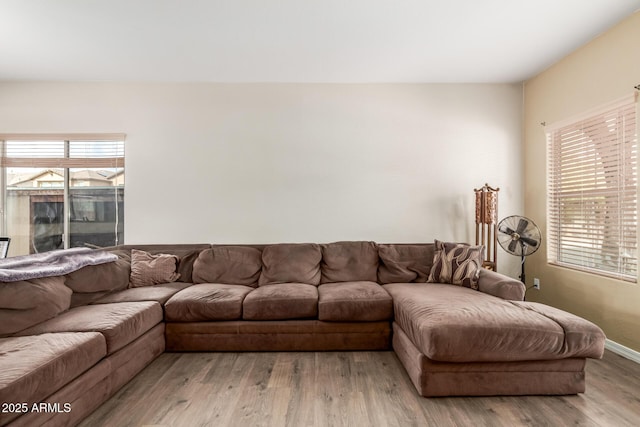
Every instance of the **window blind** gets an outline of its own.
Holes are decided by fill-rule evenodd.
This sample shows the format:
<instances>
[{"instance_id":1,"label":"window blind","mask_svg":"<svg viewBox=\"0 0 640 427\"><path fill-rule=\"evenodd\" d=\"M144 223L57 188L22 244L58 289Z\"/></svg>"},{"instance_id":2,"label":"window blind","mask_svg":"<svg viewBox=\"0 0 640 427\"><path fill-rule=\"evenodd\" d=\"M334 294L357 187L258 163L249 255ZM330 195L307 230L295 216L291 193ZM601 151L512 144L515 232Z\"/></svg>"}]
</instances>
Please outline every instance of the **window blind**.
<instances>
[{"instance_id":1,"label":"window blind","mask_svg":"<svg viewBox=\"0 0 640 427\"><path fill-rule=\"evenodd\" d=\"M48 135L21 135L0 135L0 141L2 141L2 155L0 159L0 167L53 168L124 168L124 134L100 134Z\"/></svg>"},{"instance_id":2,"label":"window blind","mask_svg":"<svg viewBox=\"0 0 640 427\"><path fill-rule=\"evenodd\" d=\"M550 263L635 282L637 278L637 167L638 147L636 125L636 98L629 98L578 118L551 126L547 129L548 157L547 255Z\"/></svg>"}]
</instances>

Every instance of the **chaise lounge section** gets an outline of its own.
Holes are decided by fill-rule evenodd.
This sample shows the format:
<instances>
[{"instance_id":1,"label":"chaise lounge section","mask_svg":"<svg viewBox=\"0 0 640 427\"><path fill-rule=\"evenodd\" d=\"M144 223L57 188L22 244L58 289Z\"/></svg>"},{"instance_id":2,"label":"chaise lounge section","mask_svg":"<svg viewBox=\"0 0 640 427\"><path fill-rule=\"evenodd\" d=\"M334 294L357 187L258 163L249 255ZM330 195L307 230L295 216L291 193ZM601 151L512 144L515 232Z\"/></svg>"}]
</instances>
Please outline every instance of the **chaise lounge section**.
<instances>
[{"instance_id":1,"label":"chaise lounge section","mask_svg":"<svg viewBox=\"0 0 640 427\"><path fill-rule=\"evenodd\" d=\"M600 358L602 354L602 334L596 326L565 312L540 304L501 299L463 287L429 283L423 285L391 284L383 286L394 298L395 319L393 325L393 347L421 396L557 394L577 394L585 391L584 372L585 358Z\"/></svg>"},{"instance_id":2,"label":"chaise lounge section","mask_svg":"<svg viewBox=\"0 0 640 427\"><path fill-rule=\"evenodd\" d=\"M473 285L444 283L434 273L449 270L432 267L444 249L436 244L379 244L372 242L339 242L327 244L219 245L149 245L121 246L102 250L115 255L113 262L87 266L63 276L25 281L17 302L15 283L0 283L0 318L11 318L10 326L0 330L0 403L27 403L26 407L12 406L12 410L0 414L0 425L73 425L83 419L164 351L281 351L388 350L393 348L421 396L557 394L584 393L585 359L602 357L605 336L597 326L574 315L543 305L524 301L524 284L500 274L478 268ZM26 303L25 295L50 295L36 306ZM33 404L50 403L49 411L33 411Z\"/></svg>"}]
</instances>

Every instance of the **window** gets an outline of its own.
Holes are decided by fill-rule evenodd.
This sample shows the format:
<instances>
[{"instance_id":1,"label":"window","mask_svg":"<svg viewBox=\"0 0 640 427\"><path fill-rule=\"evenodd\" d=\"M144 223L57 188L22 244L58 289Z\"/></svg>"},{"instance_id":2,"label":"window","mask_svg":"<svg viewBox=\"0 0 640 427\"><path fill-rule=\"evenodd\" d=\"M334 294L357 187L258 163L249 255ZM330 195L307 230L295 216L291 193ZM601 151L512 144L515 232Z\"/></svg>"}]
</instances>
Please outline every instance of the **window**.
<instances>
[{"instance_id":1,"label":"window","mask_svg":"<svg viewBox=\"0 0 640 427\"><path fill-rule=\"evenodd\" d=\"M2 234L11 238L10 256L41 252L57 249L82 246L101 247L123 243L124 231L124 134L108 134L104 135L0 135L2 204Z\"/></svg>"},{"instance_id":2,"label":"window","mask_svg":"<svg viewBox=\"0 0 640 427\"><path fill-rule=\"evenodd\" d=\"M638 146L636 124L636 103L633 96L572 120L552 125L547 127L548 154L548 182L547 237L548 261L552 264L577 269L633 282L637 282L637 164Z\"/></svg>"}]
</instances>

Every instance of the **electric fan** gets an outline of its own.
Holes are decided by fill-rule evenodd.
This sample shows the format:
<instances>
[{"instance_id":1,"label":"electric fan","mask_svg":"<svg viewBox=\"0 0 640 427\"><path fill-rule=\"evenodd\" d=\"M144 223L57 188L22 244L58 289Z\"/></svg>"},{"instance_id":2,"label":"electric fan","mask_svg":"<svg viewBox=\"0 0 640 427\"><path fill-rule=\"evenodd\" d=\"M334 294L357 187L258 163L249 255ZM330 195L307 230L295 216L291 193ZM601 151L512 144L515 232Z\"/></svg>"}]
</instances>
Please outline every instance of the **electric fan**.
<instances>
[{"instance_id":1,"label":"electric fan","mask_svg":"<svg viewBox=\"0 0 640 427\"><path fill-rule=\"evenodd\" d=\"M501 247L507 252L513 255L521 257L521 273L520 280L525 284L525 257L531 255L539 249L541 241L541 234L539 229L533 221L525 217L516 215L503 218L498 225L498 241Z\"/></svg>"}]
</instances>

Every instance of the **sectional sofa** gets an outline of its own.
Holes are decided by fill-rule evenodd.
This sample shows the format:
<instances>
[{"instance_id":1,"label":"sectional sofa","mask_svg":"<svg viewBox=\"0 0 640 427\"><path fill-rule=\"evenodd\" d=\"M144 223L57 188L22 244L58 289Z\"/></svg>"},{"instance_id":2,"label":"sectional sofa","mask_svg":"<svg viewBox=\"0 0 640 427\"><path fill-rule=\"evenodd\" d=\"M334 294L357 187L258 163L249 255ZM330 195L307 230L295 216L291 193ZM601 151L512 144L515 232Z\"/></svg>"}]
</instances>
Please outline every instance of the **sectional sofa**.
<instances>
[{"instance_id":1,"label":"sectional sofa","mask_svg":"<svg viewBox=\"0 0 640 427\"><path fill-rule=\"evenodd\" d=\"M225 245L149 245L121 246L101 250L115 255L112 262L86 266L67 274L0 284L0 425L74 425L83 419L164 351L275 351L394 350L421 396L563 394L585 392L585 359L602 357L605 337L597 326L579 317L541 304L524 301L524 284L492 271L481 269L481 248L438 242L431 244L379 244L372 242L338 242L326 244Z\"/></svg>"}]
</instances>

